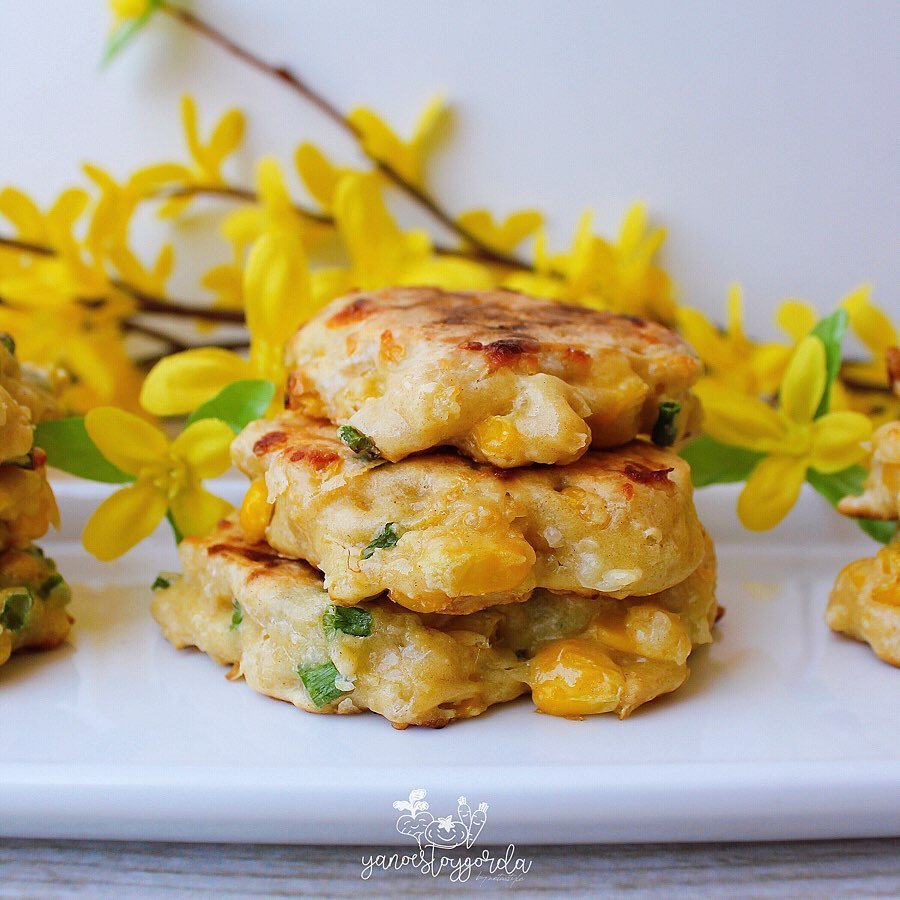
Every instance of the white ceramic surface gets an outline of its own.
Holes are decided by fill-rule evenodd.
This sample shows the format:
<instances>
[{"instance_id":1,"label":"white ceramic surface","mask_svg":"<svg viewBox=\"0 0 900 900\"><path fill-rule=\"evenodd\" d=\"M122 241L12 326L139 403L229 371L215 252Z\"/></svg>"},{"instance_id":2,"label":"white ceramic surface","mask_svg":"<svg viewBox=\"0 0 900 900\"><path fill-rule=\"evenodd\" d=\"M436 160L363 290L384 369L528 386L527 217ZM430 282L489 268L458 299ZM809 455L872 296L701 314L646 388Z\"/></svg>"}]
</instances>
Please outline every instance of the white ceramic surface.
<instances>
[{"instance_id":1,"label":"white ceramic surface","mask_svg":"<svg viewBox=\"0 0 900 900\"><path fill-rule=\"evenodd\" d=\"M0 831L1 835L252 841L401 843L392 802L425 787L436 815L454 810L458 795L491 805L480 843L762 839L872 836L900 834L900 672L876 660L865 646L832 635L821 621L829 587L840 565L875 548L851 526L826 511L820 498L806 494L786 524L767 536L741 533L733 517L734 490L719 487L700 494L701 513L719 544L721 601L727 609L716 644L695 654L686 688L622 722L607 716L576 723L535 714L526 700L440 731L411 728L401 733L376 716L310 716L224 679L225 670L195 651L175 651L161 636L146 610L154 573L175 565L171 542L163 532L115 565L103 566L84 556L74 539L80 523L99 497L96 486L67 480L58 486L66 530L44 543L77 588L71 643L55 652L20 657L0 669ZM240 489L234 481L223 488L233 495Z\"/></svg>"}]
</instances>

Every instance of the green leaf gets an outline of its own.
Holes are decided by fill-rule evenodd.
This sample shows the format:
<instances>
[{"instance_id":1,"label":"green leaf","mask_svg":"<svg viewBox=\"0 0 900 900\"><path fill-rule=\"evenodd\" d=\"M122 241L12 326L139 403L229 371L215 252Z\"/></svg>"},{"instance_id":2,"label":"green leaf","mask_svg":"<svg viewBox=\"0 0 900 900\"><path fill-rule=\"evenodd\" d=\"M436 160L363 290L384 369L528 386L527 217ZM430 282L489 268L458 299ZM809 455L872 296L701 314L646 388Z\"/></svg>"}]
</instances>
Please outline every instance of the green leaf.
<instances>
[{"instance_id":1,"label":"green leaf","mask_svg":"<svg viewBox=\"0 0 900 900\"><path fill-rule=\"evenodd\" d=\"M372 615L370 611L357 607L348 607L331 605L323 615L323 629L328 639L333 639L338 632L357 637L366 637L371 634L372 620Z\"/></svg>"},{"instance_id":2,"label":"green leaf","mask_svg":"<svg viewBox=\"0 0 900 900\"><path fill-rule=\"evenodd\" d=\"M719 483L732 483L745 481L755 466L764 455L758 452L721 443L706 434L690 442L680 450L680 456L690 464L693 483L697 488Z\"/></svg>"},{"instance_id":3,"label":"green leaf","mask_svg":"<svg viewBox=\"0 0 900 900\"><path fill-rule=\"evenodd\" d=\"M677 420L682 405L673 401L664 401L659 405L658 416L652 430L651 437L652 442L658 446L665 447L670 446L676 441L678 433Z\"/></svg>"},{"instance_id":4,"label":"green leaf","mask_svg":"<svg viewBox=\"0 0 900 900\"><path fill-rule=\"evenodd\" d=\"M132 41L148 22L154 13L162 4L162 0L147 0L146 8L140 16L120 22L115 28L107 41L101 61L101 67L105 67L126 45Z\"/></svg>"},{"instance_id":5,"label":"green leaf","mask_svg":"<svg viewBox=\"0 0 900 900\"><path fill-rule=\"evenodd\" d=\"M12 632L19 632L25 627L34 603L34 598L30 589L26 587L14 587L0 591L0 626Z\"/></svg>"},{"instance_id":6,"label":"green leaf","mask_svg":"<svg viewBox=\"0 0 900 900\"><path fill-rule=\"evenodd\" d=\"M856 465L835 473L827 474L821 473L811 468L807 470L806 481L834 507L844 496L861 494L867 473L863 467ZM858 526L868 535L881 543L886 544L890 542L897 527L894 522L859 518L855 520Z\"/></svg>"},{"instance_id":7,"label":"green leaf","mask_svg":"<svg viewBox=\"0 0 900 900\"><path fill-rule=\"evenodd\" d=\"M243 620L243 614L241 605L236 598L232 598L232 603L233 611L231 619L230 630L236 630L241 624Z\"/></svg>"},{"instance_id":8,"label":"green leaf","mask_svg":"<svg viewBox=\"0 0 900 900\"><path fill-rule=\"evenodd\" d=\"M340 696L345 692L336 686L336 681L339 676L339 672L331 661L317 666L298 666L298 674L314 705L320 708Z\"/></svg>"},{"instance_id":9,"label":"green leaf","mask_svg":"<svg viewBox=\"0 0 900 900\"><path fill-rule=\"evenodd\" d=\"M369 559L373 554L376 549L385 549L393 547L398 543L400 536L396 529L396 523L388 522L383 527L363 550L361 554L362 559Z\"/></svg>"},{"instance_id":10,"label":"green leaf","mask_svg":"<svg viewBox=\"0 0 900 900\"><path fill-rule=\"evenodd\" d=\"M829 412L832 387L840 369L842 356L842 343L848 324L849 319L847 311L842 308L820 320L812 330L811 334L819 338L825 347L826 357L826 385L814 418L818 418Z\"/></svg>"},{"instance_id":11,"label":"green leaf","mask_svg":"<svg viewBox=\"0 0 900 900\"><path fill-rule=\"evenodd\" d=\"M250 422L262 416L270 404L275 392L275 385L267 380L239 380L228 385L215 396L197 408L187 420L188 425L201 419L216 418L226 422L236 434Z\"/></svg>"},{"instance_id":12,"label":"green leaf","mask_svg":"<svg viewBox=\"0 0 900 900\"><path fill-rule=\"evenodd\" d=\"M109 483L124 483L134 481L133 477L121 471L104 457L89 436L85 428L83 417L71 417L41 423L35 428L34 444L45 451L49 465L88 480Z\"/></svg>"}]
</instances>

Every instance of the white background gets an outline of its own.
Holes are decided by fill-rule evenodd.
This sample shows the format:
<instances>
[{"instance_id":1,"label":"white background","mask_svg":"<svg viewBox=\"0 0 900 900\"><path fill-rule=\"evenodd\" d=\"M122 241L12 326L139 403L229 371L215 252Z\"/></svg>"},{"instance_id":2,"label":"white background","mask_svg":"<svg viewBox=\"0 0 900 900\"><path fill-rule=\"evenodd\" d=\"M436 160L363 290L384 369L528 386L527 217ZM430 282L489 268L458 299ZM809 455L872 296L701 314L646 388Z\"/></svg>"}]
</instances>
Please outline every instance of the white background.
<instances>
[{"instance_id":1,"label":"white background","mask_svg":"<svg viewBox=\"0 0 900 900\"><path fill-rule=\"evenodd\" d=\"M454 137L432 166L434 189L454 211L485 204L498 212L533 203L547 212L554 244L567 243L581 208L594 207L598 228L613 229L630 201L642 197L671 232L666 257L684 300L718 312L729 280L744 282L751 326L759 333L770 333L773 305L784 296L804 296L825 309L861 280L873 281L879 302L896 310L898 194L896 180L898 58L900 5L895 2L571 2L289 2L285 0L198 0L194 9L274 61L290 64L345 109L366 102L405 130L434 90L444 89L458 111ZM206 124L229 105L241 105L250 115L249 141L236 171L246 182L254 155L272 151L287 162L300 139L315 139L349 161L355 157L345 138L294 96L166 20L153 25L108 71L97 67L109 18L101 0L4 0L0 6L0 181L20 185L45 199L78 176L81 161L98 160L122 177L141 163L183 155L177 108L182 90L196 94ZM181 254L178 288L199 274Z\"/></svg>"}]
</instances>

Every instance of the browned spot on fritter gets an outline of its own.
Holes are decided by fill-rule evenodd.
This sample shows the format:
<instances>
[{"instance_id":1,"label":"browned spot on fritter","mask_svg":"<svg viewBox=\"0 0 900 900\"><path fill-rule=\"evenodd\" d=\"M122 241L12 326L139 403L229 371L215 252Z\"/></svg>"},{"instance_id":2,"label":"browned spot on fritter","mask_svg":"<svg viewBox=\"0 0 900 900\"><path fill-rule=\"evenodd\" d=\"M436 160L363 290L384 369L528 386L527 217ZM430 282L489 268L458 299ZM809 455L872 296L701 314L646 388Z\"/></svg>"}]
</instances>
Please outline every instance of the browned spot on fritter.
<instances>
[{"instance_id":1,"label":"browned spot on fritter","mask_svg":"<svg viewBox=\"0 0 900 900\"><path fill-rule=\"evenodd\" d=\"M295 409L300 408L302 404L300 399L304 392L302 377L298 371L292 371L288 377L285 393L285 407L288 409Z\"/></svg>"},{"instance_id":2,"label":"browned spot on fritter","mask_svg":"<svg viewBox=\"0 0 900 900\"><path fill-rule=\"evenodd\" d=\"M533 362L533 357L541 348L540 342L533 338L525 336L516 336L496 340L486 345L479 341L467 341L457 346L463 350L478 352L483 352L487 362L489 370L493 372L502 367L517 365L531 357Z\"/></svg>"},{"instance_id":3,"label":"browned spot on fritter","mask_svg":"<svg viewBox=\"0 0 900 900\"><path fill-rule=\"evenodd\" d=\"M290 453L289 457L290 461L296 463L303 462L310 468L316 471L322 471L340 461L340 456L333 451L313 446L301 446Z\"/></svg>"},{"instance_id":4,"label":"browned spot on fritter","mask_svg":"<svg viewBox=\"0 0 900 900\"><path fill-rule=\"evenodd\" d=\"M889 347L886 352L886 357L888 378L893 387L894 393L900 396L900 347Z\"/></svg>"},{"instance_id":5,"label":"browned spot on fritter","mask_svg":"<svg viewBox=\"0 0 900 900\"><path fill-rule=\"evenodd\" d=\"M725 615L726 613L726 608L718 604L714 622L718 623Z\"/></svg>"},{"instance_id":6,"label":"browned spot on fritter","mask_svg":"<svg viewBox=\"0 0 900 900\"><path fill-rule=\"evenodd\" d=\"M590 367L591 359L591 355L583 349L567 346L565 350L565 354L566 360L572 370L582 372L586 371Z\"/></svg>"},{"instance_id":7,"label":"browned spot on fritter","mask_svg":"<svg viewBox=\"0 0 900 900\"><path fill-rule=\"evenodd\" d=\"M236 543L217 543L209 546L206 552L211 556L220 555L234 555L247 560L270 567L277 565L284 561L264 544L251 545Z\"/></svg>"},{"instance_id":8,"label":"browned spot on fritter","mask_svg":"<svg viewBox=\"0 0 900 900\"><path fill-rule=\"evenodd\" d=\"M484 351L490 371L494 371L502 367L516 365L530 357L532 362L541 345L539 341L528 337L517 337L497 340L487 345Z\"/></svg>"},{"instance_id":9,"label":"browned spot on fritter","mask_svg":"<svg viewBox=\"0 0 900 900\"><path fill-rule=\"evenodd\" d=\"M369 299L365 297L358 297L329 318L326 323L328 327L341 327L361 321L373 313L375 309Z\"/></svg>"},{"instance_id":10,"label":"browned spot on fritter","mask_svg":"<svg viewBox=\"0 0 900 900\"><path fill-rule=\"evenodd\" d=\"M287 437L286 432L275 430L266 433L255 442L253 448L254 454L259 457L265 455L281 445L286 441Z\"/></svg>"},{"instance_id":11,"label":"browned spot on fritter","mask_svg":"<svg viewBox=\"0 0 900 900\"><path fill-rule=\"evenodd\" d=\"M634 488L632 484L628 482L622 483L622 492L626 501L632 501L634 494Z\"/></svg>"},{"instance_id":12,"label":"browned spot on fritter","mask_svg":"<svg viewBox=\"0 0 900 900\"><path fill-rule=\"evenodd\" d=\"M652 469L641 464L637 463L626 463L623 468L622 471L628 478L636 482L644 484L672 484L667 475L674 470L674 467L670 467L658 469Z\"/></svg>"}]
</instances>

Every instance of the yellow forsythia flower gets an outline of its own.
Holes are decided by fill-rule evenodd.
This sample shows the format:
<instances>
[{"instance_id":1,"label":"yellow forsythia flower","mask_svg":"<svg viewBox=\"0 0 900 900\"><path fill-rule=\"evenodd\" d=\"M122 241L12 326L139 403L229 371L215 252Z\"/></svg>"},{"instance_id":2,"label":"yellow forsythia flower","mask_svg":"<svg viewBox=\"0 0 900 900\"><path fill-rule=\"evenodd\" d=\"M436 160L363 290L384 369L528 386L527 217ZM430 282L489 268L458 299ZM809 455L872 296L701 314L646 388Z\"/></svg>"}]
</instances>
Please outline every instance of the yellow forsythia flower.
<instances>
[{"instance_id":1,"label":"yellow forsythia flower","mask_svg":"<svg viewBox=\"0 0 900 900\"><path fill-rule=\"evenodd\" d=\"M380 116L369 108L361 107L352 110L347 118L359 134L363 148L370 158L386 164L407 181L415 185L421 185L424 179L424 170L427 157L437 138L449 111L442 96L436 96L428 104L418 119L411 139L406 141L399 137Z\"/></svg>"},{"instance_id":2,"label":"yellow forsythia flower","mask_svg":"<svg viewBox=\"0 0 900 900\"><path fill-rule=\"evenodd\" d=\"M297 171L307 190L323 209L330 211L333 207L334 197L338 184L343 177L353 171L351 168L335 166L314 144L304 143L296 147L294 159Z\"/></svg>"},{"instance_id":3,"label":"yellow forsythia flower","mask_svg":"<svg viewBox=\"0 0 900 900\"><path fill-rule=\"evenodd\" d=\"M149 5L149 0L108 0L108 5L114 17L119 20L125 20L137 18L145 13Z\"/></svg>"},{"instance_id":4,"label":"yellow forsythia flower","mask_svg":"<svg viewBox=\"0 0 900 900\"><path fill-rule=\"evenodd\" d=\"M831 412L814 419L827 382L825 348L817 337L807 336L799 344L790 361L781 386L778 409L735 390L709 383L698 385L697 390L705 412L704 429L715 441L767 454L755 467L746 482L738 501L738 516L746 528L753 530L765 530L774 526L786 516L796 501L809 468L825 474L838 472L858 462L866 455L862 443L871 436L872 423L862 414L846 411Z\"/></svg>"},{"instance_id":5,"label":"yellow forsythia flower","mask_svg":"<svg viewBox=\"0 0 900 900\"><path fill-rule=\"evenodd\" d=\"M653 261L665 238L664 229L647 230L646 212L643 204L634 204L627 212L617 241L611 242L592 233L590 212L584 213L580 220L570 252L552 255L547 254L545 239L541 235L535 243L535 273L514 273L505 280L506 286L532 294L581 304L589 307L642 316L665 322L674 321L676 309L671 282L666 272Z\"/></svg>"},{"instance_id":6,"label":"yellow forsythia flower","mask_svg":"<svg viewBox=\"0 0 900 900\"><path fill-rule=\"evenodd\" d=\"M309 275L302 246L293 232L275 231L264 235L253 245L244 275L243 291L246 301L246 314L250 337L249 361L233 352L219 348L198 348L171 355L160 360L148 374L141 391L141 405L150 412L161 416L189 413L233 381L248 379L269 379L276 385L273 407L282 398L286 373L283 361L284 345L300 325L317 310L312 298Z\"/></svg>"},{"instance_id":7,"label":"yellow forsythia flower","mask_svg":"<svg viewBox=\"0 0 900 900\"><path fill-rule=\"evenodd\" d=\"M752 397L768 397L774 395L791 357L793 347L775 342L759 342L751 340L746 334L743 323L743 299L740 285L734 284L729 287L725 328L720 329L698 310L690 307L680 307L677 314L677 324L682 335L694 348L705 364L708 380L719 386L740 392ZM779 308L775 321L793 338L795 344L809 333L816 320L815 310L811 306L795 301L786 301Z\"/></svg>"},{"instance_id":8,"label":"yellow forsythia flower","mask_svg":"<svg viewBox=\"0 0 900 900\"><path fill-rule=\"evenodd\" d=\"M393 285L432 285L452 289L484 289L492 286L493 280L487 268L468 260L450 257L439 257L434 254L428 234L423 230L402 231L385 206L377 180L371 175L351 174L344 177L337 188L334 204L335 220L351 264L350 269L326 269L317 274L317 299L326 300L355 288L370 290Z\"/></svg>"},{"instance_id":9,"label":"yellow forsythia flower","mask_svg":"<svg viewBox=\"0 0 900 900\"><path fill-rule=\"evenodd\" d=\"M542 227L543 217L539 211L531 209L522 210L512 213L501 222L495 221L491 213L485 209L473 209L460 215L458 219L460 225L491 248L505 252L512 252L521 242L535 234Z\"/></svg>"},{"instance_id":10,"label":"yellow forsythia flower","mask_svg":"<svg viewBox=\"0 0 900 900\"><path fill-rule=\"evenodd\" d=\"M222 173L222 167L225 161L239 146L243 138L245 127L245 117L239 109L228 109L215 124L208 139L204 141L200 135L196 103L192 96L185 94L181 101L181 118L191 165L174 162L163 162L146 167L135 173L132 180L137 189L145 195L151 194L166 184L185 186L216 187L226 183ZM164 217L171 217L181 213L192 200L190 195L171 197L160 206L159 214Z\"/></svg>"},{"instance_id":11,"label":"yellow forsythia flower","mask_svg":"<svg viewBox=\"0 0 900 900\"><path fill-rule=\"evenodd\" d=\"M238 209L227 216L222 225L222 233L234 246L236 253L240 253L250 244L265 233L278 230L293 233L304 245L324 231L322 227L301 216L295 208L278 161L270 156L258 161L256 173L258 203Z\"/></svg>"},{"instance_id":12,"label":"yellow forsythia flower","mask_svg":"<svg viewBox=\"0 0 900 900\"><path fill-rule=\"evenodd\" d=\"M230 466L229 450L233 435L229 425L217 419L205 419L192 423L171 443L162 431L137 416L113 407L99 407L88 412L84 420L87 433L103 455L126 474L134 476L136 482L118 490L99 505L86 524L81 538L86 550L102 561L113 560L151 534L168 512L179 531L185 535L204 535L230 508L230 504L203 489L202 480L223 474Z\"/></svg>"},{"instance_id":13,"label":"yellow forsythia flower","mask_svg":"<svg viewBox=\"0 0 900 900\"><path fill-rule=\"evenodd\" d=\"M868 362L846 362L842 367L842 375L857 384L867 387L887 387L888 383L886 355L889 348L900 345L900 332L889 316L871 301L871 285L862 285L846 297L841 304L848 312L851 328L872 356Z\"/></svg>"}]
</instances>

